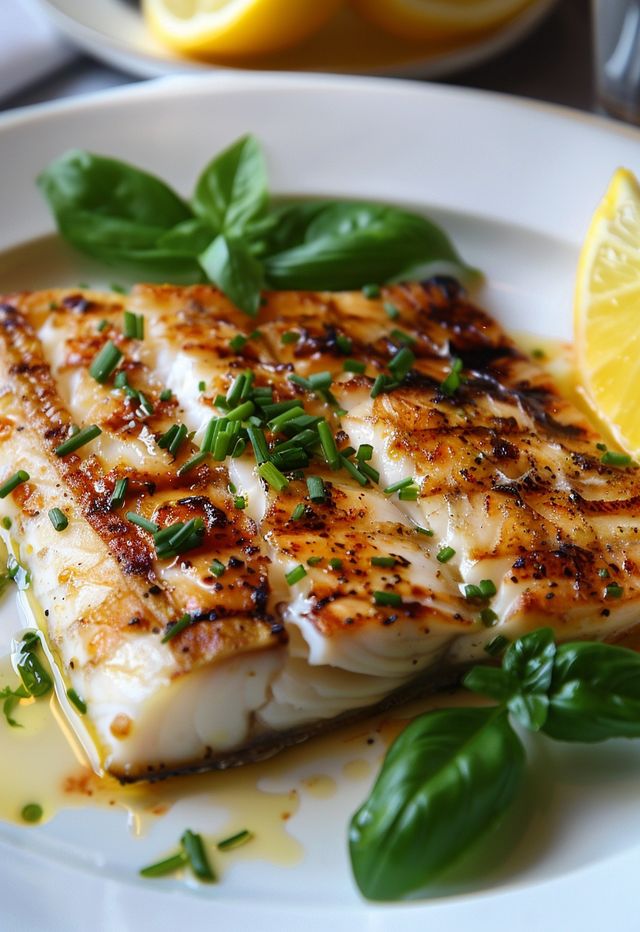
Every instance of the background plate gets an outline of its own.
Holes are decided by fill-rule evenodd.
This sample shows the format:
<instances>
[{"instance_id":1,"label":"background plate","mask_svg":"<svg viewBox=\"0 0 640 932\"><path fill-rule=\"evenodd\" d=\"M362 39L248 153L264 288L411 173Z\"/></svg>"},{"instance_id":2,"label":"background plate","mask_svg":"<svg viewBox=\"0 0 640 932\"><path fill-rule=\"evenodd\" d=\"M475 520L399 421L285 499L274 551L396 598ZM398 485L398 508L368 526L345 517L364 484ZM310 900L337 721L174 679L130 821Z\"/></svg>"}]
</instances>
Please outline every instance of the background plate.
<instances>
[{"instance_id":1,"label":"background plate","mask_svg":"<svg viewBox=\"0 0 640 932\"><path fill-rule=\"evenodd\" d=\"M280 54L262 57L259 61L247 59L234 61L235 68L256 68L292 71L320 71L429 77L440 77L480 63L502 52L525 37L553 7L558 0L537 0L531 6L496 31L465 41L453 41L432 46L404 41L387 35L371 26L346 9L319 33L301 46ZM67 35L98 58L141 77L153 77L186 72L200 72L225 66L203 63L181 56L158 41L147 28L140 11L138 0L38 0L42 8Z\"/></svg>"},{"instance_id":2,"label":"background plate","mask_svg":"<svg viewBox=\"0 0 640 932\"><path fill-rule=\"evenodd\" d=\"M618 163L640 169L640 141L636 131L565 111L493 95L390 81L225 73L206 79L172 79L0 118L0 290L123 278L84 262L53 238L51 218L33 183L38 171L62 151L76 145L129 160L161 175L187 195L198 171L215 152L249 130L264 142L274 193L374 198L425 210L444 224L469 262L486 270L489 281L479 299L509 328L569 338L573 279L578 247L593 209ZM299 810L287 824L287 832L301 843L305 856L291 868L250 860L234 864L218 887L202 889L137 882L136 869L170 848L186 824L209 832L215 829L211 798L189 797L141 838L132 837L123 811L86 807L66 810L41 828L0 825L0 929L34 932L161 930L187 926L247 928L252 921L260 932L304 928L309 932L353 930L490 930L516 925L523 932L575 928L588 932L635 930L640 829L640 745L621 741L594 748L570 748L537 741L532 750L533 770L515 821L507 824L508 859L430 903L376 907L361 902L350 878L346 850L346 826L349 815L366 793L369 779L345 780L338 745L309 746L309 755L286 760L268 787L280 791L298 787L313 773L327 773L336 780L337 792L325 799L301 790ZM13 606L4 600L0 634L16 627Z\"/></svg>"}]
</instances>

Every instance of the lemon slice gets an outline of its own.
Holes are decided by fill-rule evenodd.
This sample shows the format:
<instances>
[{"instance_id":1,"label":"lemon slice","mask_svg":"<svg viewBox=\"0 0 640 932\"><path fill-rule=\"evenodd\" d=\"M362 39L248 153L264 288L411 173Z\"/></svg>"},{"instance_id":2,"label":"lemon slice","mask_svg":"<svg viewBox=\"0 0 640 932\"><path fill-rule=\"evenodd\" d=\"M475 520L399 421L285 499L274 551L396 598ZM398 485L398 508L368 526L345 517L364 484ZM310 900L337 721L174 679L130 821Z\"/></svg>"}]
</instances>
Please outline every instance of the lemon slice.
<instances>
[{"instance_id":1,"label":"lemon slice","mask_svg":"<svg viewBox=\"0 0 640 932\"><path fill-rule=\"evenodd\" d=\"M460 37L494 29L531 4L534 0L351 0L351 4L362 16L389 33L411 40L424 40Z\"/></svg>"},{"instance_id":2,"label":"lemon slice","mask_svg":"<svg viewBox=\"0 0 640 932\"><path fill-rule=\"evenodd\" d=\"M317 31L334 13L343 0L143 0L143 11L151 29L158 37L177 50L192 54L226 56L253 55L281 50L297 43Z\"/></svg>"},{"instance_id":3,"label":"lemon slice","mask_svg":"<svg viewBox=\"0 0 640 932\"><path fill-rule=\"evenodd\" d=\"M583 391L596 414L622 448L637 458L640 454L640 186L633 173L620 168L614 175L604 198L594 213L580 256L576 285L574 322L577 366Z\"/></svg>"}]
</instances>

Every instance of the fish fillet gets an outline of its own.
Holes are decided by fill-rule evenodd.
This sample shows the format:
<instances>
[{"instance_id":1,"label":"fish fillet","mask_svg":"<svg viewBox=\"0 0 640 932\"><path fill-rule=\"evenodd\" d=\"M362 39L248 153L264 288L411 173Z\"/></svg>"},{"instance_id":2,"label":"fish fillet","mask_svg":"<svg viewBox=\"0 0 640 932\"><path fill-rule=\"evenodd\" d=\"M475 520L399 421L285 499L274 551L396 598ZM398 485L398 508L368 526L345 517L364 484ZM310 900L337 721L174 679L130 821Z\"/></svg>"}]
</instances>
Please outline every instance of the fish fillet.
<instances>
[{"instance_id":1,"label":"fish fillet","mask_svg":"<svg viewBox=\"0 0 640 932\"><path fill-rule=\"evenodd\" d=\"M55 660L60 688L73 688L86 704L88 727L102 767L124 781L224 766L267 754L356 714L455 679L468 664L490 660L485 648L498 634L511 639L542 625L552 625L559 639L620 637L635 626L638 612L640 481L637 470L603 464L600 438L581 413L559 395L547 374L449 279L385 287L375 299L356 293L267 292L255 321L241 313L212 287L137 286L129 296L71 289L6 295L0 304L0 481L23 468L31 477L3 500L22 563L30 570L32 592L44 611L46 639ZM283 423L263 435L287 485L281 488L261 477L252 444L234 446L251 429L287 410L286 401L303 409L301 422ZM250 405L236 425L232 448L197 456L217 419L227 415L238 376L248 381ZM287 468L273 449L306 428L308 465ZM322 418L351 466L332 470L315 433ZM118 349L116 370L99 382L89 370L109 340ZM154 534L195 527L188 548L165 553ZM55 453L75 429L99 426L100 435L66 456ZM144 321L138 338L123 335L125 310ZM68 527L57 533L47 515L55 506L69 518ZM311 501L308 476L322 480L322 500ZM408 350L408 370L393 378L402 347ZM111 502L117 484L127 479L124 501ZM410 492L383 491L410 478ZM184 425L173 453L166 438ZM132 513L151 523L143 527L126 516Z\"/></svg>"}]
</instances>

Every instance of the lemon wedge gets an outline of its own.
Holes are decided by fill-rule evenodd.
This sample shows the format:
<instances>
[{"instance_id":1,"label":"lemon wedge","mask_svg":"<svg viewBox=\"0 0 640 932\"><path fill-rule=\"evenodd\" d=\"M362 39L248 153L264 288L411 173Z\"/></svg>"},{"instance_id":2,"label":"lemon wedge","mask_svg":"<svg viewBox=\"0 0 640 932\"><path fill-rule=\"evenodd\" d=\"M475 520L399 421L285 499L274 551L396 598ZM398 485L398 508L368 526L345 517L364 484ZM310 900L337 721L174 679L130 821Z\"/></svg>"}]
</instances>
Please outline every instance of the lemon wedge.
<instances>
[{"instance_id":1,"label":"lemon wedge","mask_svg":"<svg viewBox=\"0 0 640 932\"><path fill-rule=\"evenodd\" d=\"M359 14L387 32L409 40L427 40L460 37L494 29L531 4L534 0L351 0L351 4Z\"/></svg>"},{"instance_id":2,"label":"lemon wedge","mask_svg":"<svg viewBox=\"0 0 640 932\"><path fill-rule=\"evenodd\" d=\"M254 55L282 50L301 41L316 32L336 11L343 0L143 0L143 11L150 28L159 38L178 51L197 55L224 56Z\"/></svg>"},{"instance_id":3,"label":"lemon wedge","mask_svg":"<svg viewBox=\"0 0 640 932\"><path fill-rule=\"evenodd\" d=\"M596 414L622 448L635 457L640 456L640 186L633 173L619 168L614 175L605 196L594 213L580 256L576 285L574 325L577 369L584 394Z\"/></svg>"}]
</instances>

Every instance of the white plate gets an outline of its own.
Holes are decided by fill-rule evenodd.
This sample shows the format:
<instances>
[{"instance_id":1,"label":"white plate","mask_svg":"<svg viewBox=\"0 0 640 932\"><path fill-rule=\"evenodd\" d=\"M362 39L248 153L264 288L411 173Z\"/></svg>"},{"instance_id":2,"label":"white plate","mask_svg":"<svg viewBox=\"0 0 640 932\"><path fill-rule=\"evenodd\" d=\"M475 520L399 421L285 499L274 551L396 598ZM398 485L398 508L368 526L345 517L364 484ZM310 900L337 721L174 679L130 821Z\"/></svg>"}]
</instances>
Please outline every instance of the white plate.
<instances>
[{"instance_id":1,"label":"white plate","mask_svg":"<svg viewBox=\"0 0 640 932\"><path fill-rule=\"evenodd\" d=\"M440 77L478 64L502 52L522 39L547 15L558 0L536 0L533 4L509 22L492 33L468 40L430 45L410 43L387 35L364 22L346 8L317 35L299 47L283 53L262 58L259 62L247 59L235 62L235 67L299 71L324 71L369 74L392 74L405 76ZM162 44L148 30L141 14L138 0L38 0L41 6L70 38L99 58L122 69L144 77L151 77L221 68L222 64L209 65L181 56Z\"/></svg>"},{"instance_id":2,"label":"white plate","mask_svg":"<svg viewBox=\"0 0 640 932\"><path fill-rule=\"evenodd\" d=\"M33 183L40 168L72 145L124 158L158 173L187 194L196 174L212 154L248 130L264 143L274 192L385 199L426 210L445 225L469 261L485 269L490 281L481 300L508 326L558 336L570 335L571 294L578 247L592 210L618 163L640 169L640 137L636 131L579 114L498 96L446 88L359 79L222 74L209 79L172 79L0 118L0 289L74 283L99 272L51 240L29 247L27 242L52 232L51 218ZM619 741L595 748L568 748L537 741L532 775L520 816L526 816L507 863L447 897L413 905L373 906L361 902L350 878L345 844L347 819L367 790L367 780L347 780L340 774L340 755L330 750L285 768L278 780L283 789L300 786L299 777L319 770L337 777L337 794L323 800L302 791L300 810L286 825L303 846L305 858L292 869L251 861L235 864L218 887L196 890L136 880L136 868L168 850L187 823L210 832L213 821L211 799L191 800L163 819L143 839L132 838L122 812L88 807L63 812L47 825L33 829L0 825L0 929L43 932L158 930L180 927L276 930L436 930L443 932L516 928L525 932L577 929L586 932L637 930L637 876L640 853L640 745ZM5 600L5 627L16 623Z\"/></svg>"}]
</instances>

